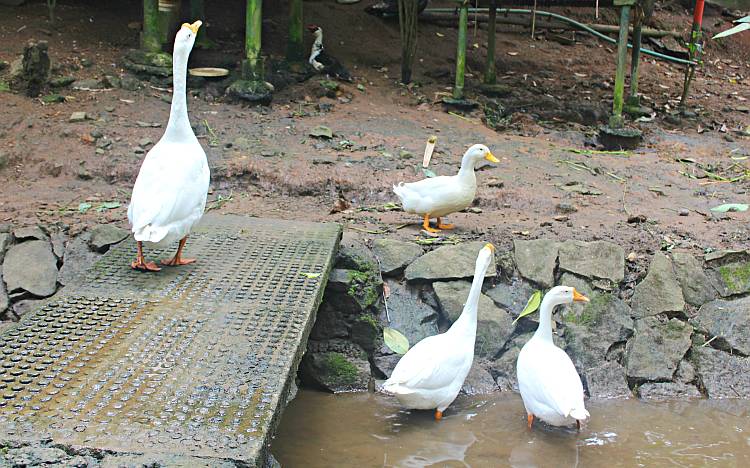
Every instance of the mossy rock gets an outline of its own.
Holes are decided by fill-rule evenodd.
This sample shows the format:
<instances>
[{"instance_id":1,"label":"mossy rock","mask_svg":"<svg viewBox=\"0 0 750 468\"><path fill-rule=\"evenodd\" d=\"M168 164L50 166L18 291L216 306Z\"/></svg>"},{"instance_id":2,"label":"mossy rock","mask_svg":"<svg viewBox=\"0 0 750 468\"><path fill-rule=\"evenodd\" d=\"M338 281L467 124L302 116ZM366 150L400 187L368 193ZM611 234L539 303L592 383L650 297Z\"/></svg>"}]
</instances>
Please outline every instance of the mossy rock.
<instances>
[{"instance_id":1,"label":"mossy rock","mask_svg":"<svg viewBox=\"0 0 750 468\"><path fill-rule=\"evenodd\" d=\"M148 52L141 50L132 50L125 55L124 64L125 68L139 74L152 75L167 77L172 75L172 55L161 52Z\"/></svg>"},{"instance_id":2,"label":"mossy rock","mask_svg":"<svg viewBox=\"0 0 750 468\"><path fill-rule=\"evenodd\" d=\"M351 327L350 337L352 341L362 347L366 352L372 354L381 342L382 332L382 328L373 315L369 314L363 314L355 319Z\"/></svg>"},{"instance_id":3,"label":"mossy rock","mask_svg":"<svg viewBox=\"0 0 750 468\"><path fill-rule=\"evenodd\" d=\"M750 291L750 262L734 262L719 266L716 270L718 273L718 284L721 295L725 297L745 293Z\"/></svg>"},{"instance_id":4,"label":"mossy rock","mask_svg":"<svg viewBox=\"0 0 750 468\"><path fill-rule=\"evenodd\" d=\"M272 91L266 82L254 80L239 80L232 83L226 90L226 94L231 98L241 100L252 104L269 105L272 100Z\"/></svg>"},{"instance_id":5,"label":"mossy rock","mask_svg":"<svg viewBox=\"0 0 750 468\"><path fill-rule=\"evenodd\" d=\"M378 274L373 271L363 271L349 270L351 277L351 285L346 293L355 300L363 311L376 305L380 298L382 283Z\"/></svg>"},{"instance_id":6,"label":"mossy rock","mask_svg":"<svg viewBox=\"0 0 750 468\"><path fill-rule=\"evenodd\" d=\"M300 376L304 383L330 391L335 392L363 390L368 389L370 378L370 365L367 359L367 353L360 347L353 343L338 338L321 342L310 341L300 369Z\"/></svg>"}]
</instances>

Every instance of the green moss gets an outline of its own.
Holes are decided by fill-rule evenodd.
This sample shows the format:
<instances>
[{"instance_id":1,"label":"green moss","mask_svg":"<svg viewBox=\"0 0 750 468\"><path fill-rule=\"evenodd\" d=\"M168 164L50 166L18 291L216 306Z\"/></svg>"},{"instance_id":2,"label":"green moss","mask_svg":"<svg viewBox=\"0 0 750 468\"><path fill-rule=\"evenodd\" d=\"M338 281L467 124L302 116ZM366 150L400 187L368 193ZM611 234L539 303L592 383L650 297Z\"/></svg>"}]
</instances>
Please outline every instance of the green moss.
<instances>
[{"instance_id":1,"label":"green moss","mask_svg":"<svg viewBox=\"0 0 750 468\"><path fill-rule=\"evenodd\" d=\"M351 340L363 348L367 352L373 352L380 342L382 334L382 329L374 316L370 314L363 314L356 318L351 328ZM367 359L366 354L363 359Z\"/></svg>"},{"instance_id":2,"label":"green moss","mask_svg":"<svg viewBox=\"0 0 750 468\"><path fill-rule=\"evenodd\" d=\"M597 325L601 322L602 316L609 308L611 303L611 297L607 294L594 294L590 303L586 304L580 314L569 314L565 319L567 322L583 326L593 326Z\"/></svg>"},{"instance_id":3,"label":"green moss","mask_svg":"<svg viewBox=\"0 0 750 468\"><path fill-rule=\"evenodd\" d=\"M750 284L750 263L732 263L719 267L719 272L722 279L727 288L730 292L737 293L745 292Z\"/></svg>"},{"instance_id":4,"label":"green moss","mask_svg":"<svg viewBox=\"0 0 750 468\"><path fill-rule=\"evenodd\" d=\"M324 355L323 363L326 376L330 382L336 385L350 385L356 383L358 374L356 366L349 362L344 355L334 352L329 352Z\"/></svg>"},{"instance_id":5,"label":"green moss","mask_svg":"<svg viewBox=\"0 0 750 468\"><path fill-rule=\"evenodd\" d=\"M347 291L347 294L356 300L360 304L363 309L373 305L379 300L379 279L377 274L373 270L360 271L352 270L349 272L351 285Z\"/></svg>"}]
</instances>

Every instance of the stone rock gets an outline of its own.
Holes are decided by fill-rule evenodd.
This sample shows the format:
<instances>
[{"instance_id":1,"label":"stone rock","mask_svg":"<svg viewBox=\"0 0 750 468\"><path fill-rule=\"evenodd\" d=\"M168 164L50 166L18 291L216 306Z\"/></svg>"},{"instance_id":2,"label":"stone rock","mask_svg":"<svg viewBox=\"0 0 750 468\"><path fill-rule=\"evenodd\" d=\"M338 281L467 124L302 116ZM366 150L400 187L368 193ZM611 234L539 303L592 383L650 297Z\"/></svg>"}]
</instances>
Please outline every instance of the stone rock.
<instances>
[{"instance_id":1,"label":"stone rock","mask_svg":"<svg viewBox=\"0 0 750 468\"><path fill-rule=\"evenodd\" d=\"M66 245L64 256L65 260L59 272L59 281L62 285L67 286L78 283L83 280L88 269L98 260L101 255L91 250L89 246L90 232L87 232L69 240Z\"/></svg>"},{"instance_id":2,"label":"stone rock","mask_svg":"<svg viewBox=\"0 0 750 468\"><path fill-rule=\"evenodd\" d=\"M105 88L104 84L98 80L94 79L81 79L83 80L78 80L73 83L72 87L77 90L97 90Z\"/></svg>"},{"instance_id":3,"label":"stone rock","mask_svg":"<svg viewBox=\"0 0 750 468\"><path fill-rule=\"evenodd\" d=\"M172 55L160 52L147 52L139 49L128 51L123 61L125 68L137 74L150 76L163 77L168 77L172 75Z\"/></svg>"},{"instance_id":4,"label":"stone rock","mask_svg":"<svg viewBox=\"0 0 750 468\"><path fill-rule=\"evenodd\" d=\"M682 288L683 295L686 302L690 304L698 307L716 298L717 293L709 277L705 272L703 268L702 262L692 255L684 252L674 252L672 255L673 265L675 274Z\"/></svg>"},{"instance_id":5,"label":"stone rock","mask_svg":"<svg viewBox=\"0 0 750 468\"><path fill-rule=\"evenodd\" d=\"M327 292L316 316L315 322L311 331L310 338L314 340L324 340L334 338L346 338L349 334L349 324L339 301L332 301Z\"/></svg>"},{"instance_id":6,"label":"stone rock","mask_svg":"<svg viewBox=\"0 0 750 468\"><path fill-rule=\"evenodd\" d=\"M468 242L457 245L444 246L423 255L410 264L405 271L405 278L409 281L427 281L459 279L473 277L478 253L486 244L485 242ZM493 278L496 274L496 267L494 257L485 275Z\"/></svg>"},{"instance_id":7,"label":"stone rock","mask_svg":"<svg viewBox=\"0 0 750 468\"><path fill-rule=\"evenodd\" d=\"M638 388L639 397L643 399L654 400L679 400L683 401L687 399L696 398L702 398L701 394L695 386L687 384L670 382L646 382Z\"/></svg>"},{"instance_id":8,"label":"stone rock","mask_svg":"<svg viewBox=\"0 0 750 468\"><path fill-rule=\"evenodd\" d=\"M71 76L62 76L60 77L56 77L49 80L49 85L53 88L63 88L69 86L76 81L75 77Z\"/></svg>"},{"instance_id":9,"label":"stone rock","mask_svg":"<svg viewBox=\"0 0 750 468\"><path fill-rule=\"evenodd\" d=\"M586 368L581 376L584 387L592 398L627 398L631 396L631 392L626 379L626 372L623 366L615 361L605 361L590 368Z\"/></svg>"},{"instance_id":10,"label":"stone rock","mask_svg":"<svg viewBox=\"0 0 750 468\"><path fill-rule=\"evenodd\" d=\"M0 281L0 318L7 311L10 304L10 300L8 296L7 292L5 288L5 283L2 281ZM1 268L0 271L1 273Z\"/></svg>"},{"instance_id":11,"label":"stone rock","mask_svg":"<svg viewBox=\"0 0 750 468\"><path fill-rule=\"evenodd\" d=\"M377 320L373 315L367 314L362 314L352 321L350 332L350 337L351 341L363 348L368 354L372 354L382 343L383 332Z\"/></svg>"},{"instance_id":12,"label":"stone rock","mask_svg":"<svg viewBox=\"0 0 750 468\"><path fill-rule=\"evenodd\" d=\"M120 85L122 89L130 91L136 91L141 88L141 81L136 77L130 74L123 74L120 80Z\"/></svg>"},{"instance_id":13,"label":"stone rock","mask_svg":"<svg viewBox=\"0 0 750 468\"><path fill-rule=\"evenodd\" d=\"M692 350L691 357L696 367L698 378L699 387L703 389L709 398L750 398L750 358L732 355L710 347L696 346Z\"/></svg>"},{"instance_id":14,"label":"stone rock","mask_svg":"<svg viewBox=\"0 0 750 468\"><path fill-rule=\"evenodd\" d=\"M95 227L91 233L90 244L93 249L99 253L103 253L107 251L111 245L116 244L127 238L130 234L130 232L126 230L110 224L103 224Z\"/></svg>"},{"instance_id":15,"label":"stone rock","mask_svg":"<svg viewBox=\"0 0 750 468\"><path fill-rule=\"evenodd\" d=\"M373 242L373 252L379 261L382 274L389 276L395 276L401 273L403 269L423 254L423 249L419 246L413 243L400 241L389 239L378 239Z\"/></svg>"},{"instance_id":16,"label":"stone rock","mask_svg":"<svg viewBox=\"0 0 750 468\"><path fill-rule=\"evenodd\" d=\"M690 347L691 343L692 327L684 322L674 319L662 322L657 317L647 317L636 321L636 334L626 345L626 362L627 376L631 379L638 381L663 381L672 380L680 362Z\"/></svg>"},{"instance_id":17,"label":"stone rock","mask_svg":"<svg viewBox=\"0 0 750 468\"><path fill-rule=\"evenodd\" d=\"M652 316L666 312L682 312L685 306L682 289L674 273L671 260L659 251L653 258L646 276L636 287L631 301L631 305L636 317L640 318Z\"/></svg>"},{"instance_id":18,"label":"stone rock","mask_svg":"<svg viewBox=\"0 0 750 468\"><path fill-rule=\"evenodd\" d=\"M88 119L88 116L86 112L81 111L72 112L69 118L69 122L82 122Z\"/></svg>"},{"instance_id":19,"label":"stone rock","mask_svg":"<svg viewBox=\"0 0 750 468\"><path fill-rule=\"evenodd\" d=\"M332 392L355 391L362 391L368 389L370 378L370 365L365 351L355 344L341 339L335 339L326 341L309 341L307 352L303 358L300 368L300 376L306 384L321 388Z\"/></svg>"},{"instance_id":20,"label":"stone rock","mask_svg":"<svg viewBox=\"0 0 750 468\"><path fill-rule=\"evenodd\" d=\"M501 283L490 289L486 293L498 306L511 312L511 315L516 316L523 310L529 298L533 293L535 289L529 284L522 280L517 280L511 284Z\"/></svg>"},{"instance_id":21,"label":"stone rock","mask_svg":"<svg viewBox=\"0 0 750 468\"><path fill-rule=\"evenodd\" d=\"M49 242L36 240L15 245L7 253L3 265L3 279L10 294L21 290L26 291L38 297L48 297L56 292L57 280L57 260L52 253Z\"/></svg>"},{"instance_id":22,"label":"stone rock","mask_svg":"<svg viewBox=\"0 0 750 468\"><path fill-rule=\"evenodd\" d=\"M16 317L20 318L39 307L43 304L47 302L46 300L21 300L16 302L12 306L12 310Z\"/></svg>"},{"instance_id":23,"label":"stone rock","mask_svg":"<svg viewBox=\"0 0 750 468\"><path fill-rule=\"evenodd\" d=\"M218 459L200 458L181 455L150 453L145 454L109 454L103 457L101 461L98 465L88 465L87 468L91 468L97 466L101 468L164 468L168 467L173 468L232 468L236 466L234 463L227 460ZM276 468L271 464L263 464L269 468Z\"/></svg>"},{"instance_id":24,"label":"stone rock","mask_svg":"<svg viewBox=\"0 0 750 468\"><path fill-rule=\"evenodd\" d=\"M5 252L11 241L11 237L10 234L6 233L0 233L0 264L4 261Z\"/></svg>"},{"instance_id":25,"label":"stone rock","mask_svg":"<svg viewBox=\"0 0 750 468\"><path fill-rule=\"evenodd\" d=\"M49 236L38 226L29 226L27 227L17 228L13 230L13 235L17 242L22 242L28 240L49 240Z\"/></svg>"},{"instance_id":26,"label":"stone rock","mask_svg":"<svg viewBox=\"0 0 750 468\"><path fill-rule=\"evenodd\" d=\"M682 360L679 365L677 371L675 375L675 381L681 383L692 383L695 381L696 375L695 367L688 360Z\"/></svg>"},{"instance_id":27,"label":"stone rock","mask_svg":"<svg viewBox=\"0 0 750 468\"><path fill-rule=\"evenodd\" d=\"M735 351L745 355L750 355L750 297L744 297L740 299L730 301L724 300L716 300L703 305L692 322L697 329L707 334L709 339L713 339L711 346L729 352Z\"/></svg>"},{"instance_id":28,"label":"stone rock","mask_svg":"<svg viewBox=\"0 0 750 468\"><path fill-rule=\"evenodd\" d=\"M238 80L229 85L226 90L226 95L233 99L242 100L254 104L264 105L265 106L270 105L273 97L272 90L265 81L243 80Z\"/></svg>"},{"instance_id":29,"label":"stone rock","mask_svg":"<svg viewBox=\"0 0 750 468\"><path fill-rule=\"evenodd\" d=\"M486 369L484 365L476 359L474 359L472 366L462 386L461 392L467 395L484 395L493 393L499 391L499 388L492 376Z\"/></svg>"},{"instance_id":30,"label":"stone rock","mask_svg":"<svg viewBox=\"0 0 750 468\"><path fill-rule=\"evenodd\" d=\"M377 371L381 373L384 378L390 378L391 375L397 364L402 356L395 354L388 355L374 355L373 360L374 366Z\"/></svg>"},{"instance_id":31,"label":"stone rock","mask_svg":"<svg viewBox=\"0 0 750 468\"><path fill-rule=\"evenodd\" d=\"M518 387L516 365L518 356L522 348L533 335L533 331L525 334L515 336L509 343L506 350L496 359L490 364L490 371L495 379L498 386L502 391L510 391L519 392Z\"/></svg>"},{"instance_id":32,"label":"stone rock","mask_svg":"<svg viewBox=\"0 0 750 468\"><path fill-rule=\"evenodd\" d=\"M423 339L438 333L438 312L420 298L419 290L409 285L399 283L392 280L385 280L390 290L390 294L387 300L390 323L385 319L385 311L381 311L381 323L388 323L388 326L402 333L409 341L411 347Z\"/></svg>"},{"instance_id":33,"label":"stone rock","mask_svg":"<svg viewBox=\"0 0 750 468\"><path fill-rule=\"evenodd\" d=\"M29 41L24 48L23 55L19 64L14 66L11 71L11 78L10 83L12 88L23 93L29 97L36 97L40 95L48 80L50 67L50 60L48 54L48 43L45 41Z\"/></svg>"},{"instance_id":34,"label":"stone rock","mask_svg":"<svg viewBox=\"0 0 750 468\"><path fill-rule=\"evenodd\" d=\"M483 357L494 358L505 346L514 331L513 321L509 313L495 305L493 301L482 293L479 299L477 333L475 347L475 354ZM446 319L453 323L460 316L471 287L470 283L463 281L455 281L451 282L435 282L433 286L441 309Z\"/></svg>"},{"instance_id":35,"label":"stone rock","mask_svg":"<svg viewBox=\"0 0 750 468\"><path fill-rule=\"evenodd\" d=\"M11 465L8 466L21 467L47 466L62 463L68 461L70 457L62 450L57 448L35 447L30 447L13 448L4 453L5 460ZM4 466L1 462L0 466Z\"/></svg>"},{"instance_id":36,"label":"stone rock","mask_svg":"<svg viewBox=\"0 0 750 468\"><path fill-rule=\"evenodd\" d=\"M738 257L736 261L728 261L712 268L713 283L721 296L726 297L750 292L750 260L748 260L746 255L738 255L732 257Z\"/></svg>"},{"instance_id":37,"label":"stone rock","mask_svg":"<svg viewBox=\"0 0 750 468\"><path fill-rule=\"evenodd\" d=\"M559 269L577 274L584 277L594 279L603 279L618 283L624 279L624 250L619 246L605 241L585 242L569 240L559 245Z\"/></svg>"},{"instance_id":38,"label":"stone rock","mask_svg":"<svg viewBox=\"0 0 750 468\"><path fill-rule=\"evenodd\" d=\"M564 334L567 352L581 374L591 397L609 398L626 396L630 394L625 375L625 370L619 362L626 342L633 334L634 326L630 308L615 295L606 293L597 293L589 295L591 302L584 304L579 312L572 311L564 316Z\"/></svg>"},{"instance_id":39,"label":"stone rock","mask_svg":"<svg viewBox=\"0 0 750 468\"><path fill-rule=\"evenodd\" d=\"M345 233L340 243L335 263L336 268L341 268L360 271L366 271L371 270L378 271L377 262L372 252L361 243Z\"/></svg>"},{"instance_id":40,"label":"stone rock","mask_svg":"<svg viewBox=\"0 0 750 468\"><path fill-rule=\"evenodd\" d=\"M61 261L64 257L65 249L65 245L67 241L67 236L63 232L59 231L53 231L50 237L50 241L52 246L53 254Z\"/></svg>"},{"instance_id":41,"label":"stone rock","mask_svg":"<svg viewBox=\"0 0 750 468\"><path fill-rule=\"evenodd\" d=\"M545 288L551 287L554 283L554 272L558 255L558 245L555 241L547 239L539 239L535 240L514 240L514 253L516 266L521 275L525 278Z\"/></svg>"}]
</instances>

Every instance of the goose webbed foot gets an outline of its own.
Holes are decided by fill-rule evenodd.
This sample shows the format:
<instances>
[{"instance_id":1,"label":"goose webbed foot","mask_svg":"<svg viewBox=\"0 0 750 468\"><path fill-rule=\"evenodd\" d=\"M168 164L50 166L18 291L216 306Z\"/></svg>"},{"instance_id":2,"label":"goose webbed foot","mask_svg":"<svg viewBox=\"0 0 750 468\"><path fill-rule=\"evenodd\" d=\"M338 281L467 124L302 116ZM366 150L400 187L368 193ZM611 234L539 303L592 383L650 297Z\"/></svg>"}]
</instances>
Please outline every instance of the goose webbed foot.
<instances>
[{"instance_id":1,"label":"goose webbed foot","mask_svg":"<svg viewBox=\"0 0 750 468\"><path fill-rule=\"evenodd\" d=\"M142 241L137 241L137 256L136 260L131 263L131 268L135 270L147 272L157 272L161 270L154 262L146 262L143 253Z\"/></svg>"},{"instance_id":2,"label":"goose webbed foot","mask_svg":"<svg viewBox=\"0 0 750 468\"><path fill-rule=\"evenodd\" d=\"M448 230L456 228L454 224L443 224L441 219L439 216L437 219L437 227L440 229Z\"/></svg>"},{"instance_id":3,"label":"goose webbed foot","mask_svg":"<svg viewBox=\"0 0 750 468\"><path fill-rule=\"evenodd\" d=\"M439 410L436 409L435 413L435 417L434 415L436 421L440 421L441 420L443 416L443 412Z\"/></svg>"},{"instance_id":4,"label":"goose webbed foot","mask_svg":"<svg viewBox=\"0 0 750 468\"><path fill-rule=\"evenodd\" d=\"M430 220L429 214L425 214L422 226L424 230L431 233L435 233L440 232L440 229L437 229L430 227L429 222L429 218Z\"/></svg>"},{"instance_id":5,"label":"goose webbed foot","mask_svg":"<svg viewBox=\"0 0 750 468\"><path fill-rule=\"evenodd\" d=\"M533 427L532 426L534 419L534 415L532 414L528 414L527 417L527 426L529 430Z\"/></svg>"},{"instance_id":6,"label":"goose webbed foot","mask_svg":"<svg viewBox=\"0 0 750 468\"><path fill-rule=\"evenodd\" d=\"M175 255L172 259L164 260L161 261L162 265L169 266L178 266L191 264L196 262L196 259L188 258L181 258L182 251L187 239L186 235L179 243L178 249Z\"/></svg>"}]
</instances>

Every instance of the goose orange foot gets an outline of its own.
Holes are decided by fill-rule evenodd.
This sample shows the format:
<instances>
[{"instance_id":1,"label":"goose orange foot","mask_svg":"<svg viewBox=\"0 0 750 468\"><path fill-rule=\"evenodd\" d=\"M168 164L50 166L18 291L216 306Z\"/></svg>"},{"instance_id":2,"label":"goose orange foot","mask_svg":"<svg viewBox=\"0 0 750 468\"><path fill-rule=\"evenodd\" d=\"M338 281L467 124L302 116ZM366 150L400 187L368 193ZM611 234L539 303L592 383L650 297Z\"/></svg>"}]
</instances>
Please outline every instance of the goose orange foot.
<instances>
[{"instance_id":1,"label":"goose orange foot","mask_svg":"<svg viewBox=\"0 0 750 468\"><path fill-rule=\"evenodd\" d=\"M187 240L187 236L180 240L177 252L173 258L168 260L162 260L161 263L166 266L178 266L190 264L195 263L197 259L183 258L181 257L182 251Z\"/></svg>"},{"instance_id":2,"label":"goose orange foot","mask_svg":"<svg viewBox=\"0 0 750 468\"><path fill-rule=\"evenodd\" d=\"M450 230L455 228L455 225L453 224L443 224L440 217L438 217L437 220L437 227L440 229Z\"/></svg>"},{"instance_id":3,"label":"goose orange foot","mask_svg":"<svg viewBox=\"0 0 750 468\"><path fill-rule=\"evenodd\" d=\"M534 415L532 414L528 414L527 417L527 421L528 429L531 429L534 419Z\"/></svg>"},{"instance_id":4,"label":"goose orange foot","mask_svg":"<svg viewBox=\"0 0 750 468\"><path fill-rule=\"evenodd\" d=\"M439 229L437 229L430 227L429 222L429 218L430 220L429 214L425 214L424 217L423 224L422 226L425 231L432 233L436 233L442 231Z\"/></svg>"},{"instance_id":5,"label":"goose orange foot","mask_svg":"<svg viewBox=\"0 0 750 468\"><path fill-rule=\"evenodd\" d=\"M154 262L146 262L143 253L142 241L137 241L137 259L131 263L131 268L137 270L142 271L146 271L157 272L161 270Z\"/></svg>"},{"instance_id":6,"label":"goose orange foot","mask_svg":"<svg viewBox=\"0 0 750 468\"><path fill-rule=\"evenodd\" d=\"M442 419L443 415L442 411L438 410L436 410L435 413L435 419L436 421L440 421Z\"/></svg>"}]
</instances>

